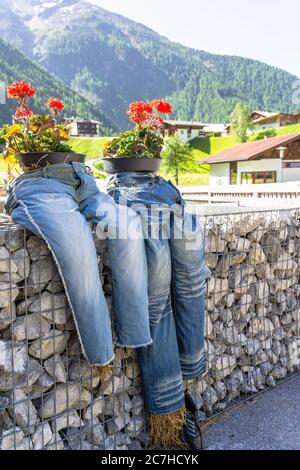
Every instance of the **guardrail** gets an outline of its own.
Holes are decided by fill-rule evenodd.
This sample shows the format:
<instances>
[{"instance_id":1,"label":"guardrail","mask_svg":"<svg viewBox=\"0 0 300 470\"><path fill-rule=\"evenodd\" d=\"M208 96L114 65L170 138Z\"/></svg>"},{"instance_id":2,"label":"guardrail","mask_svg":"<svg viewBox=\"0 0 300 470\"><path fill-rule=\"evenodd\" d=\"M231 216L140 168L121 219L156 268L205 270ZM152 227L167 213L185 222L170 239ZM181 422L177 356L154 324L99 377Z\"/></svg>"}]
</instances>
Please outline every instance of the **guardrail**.
<instances>
[{"instance_id":1,"label":"guardrail","mask_svg":"<svg viewBox=\"0 0 300 470\"><path fill-rule=\"evenodd\" d=\"M213 186L202 186L180 187L180 190L187 201L194 202L198 202L211 204L216 203L225 203L236 202L237 200L254 199L296 199L300 198L300 182L290 183L267 184L259 185L236 185L212 187Z\"/></svg>"}]
</instances>

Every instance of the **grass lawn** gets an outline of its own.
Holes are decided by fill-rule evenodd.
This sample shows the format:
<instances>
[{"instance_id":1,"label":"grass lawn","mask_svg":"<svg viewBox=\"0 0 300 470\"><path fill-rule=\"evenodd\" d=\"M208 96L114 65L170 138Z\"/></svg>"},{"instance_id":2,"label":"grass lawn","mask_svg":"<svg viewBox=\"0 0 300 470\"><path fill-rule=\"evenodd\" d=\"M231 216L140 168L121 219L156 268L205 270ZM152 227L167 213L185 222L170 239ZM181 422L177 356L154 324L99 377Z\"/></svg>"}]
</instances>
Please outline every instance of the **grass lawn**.
<instances>
[{"instance_id":1,"label":"grass lawn","mask_svg":"<svg viewBox=\"0 0 300 470\"><path fill-rule=\"evenodd\" d=\"M179 180L179 186L197 186L208 185L209 183L209 172L201 174L200 173L190 174L184 174L180 175ZM161 174L161 176L166 177L164 178L169 179L175 184L176 184L175 179L170 175L165 175Z\"/></svg>"},{"instance_id":2,"label":"grass lawn","mask_svg":"<svg viewBox=\"0 0 300 470\"><path fill-rule=\"evenodd\" d=\"M102 157L102 148L107 138L107 137L82 138L78 137L74 137L70 139L70 143L74 152L86 154L88 160L95 160Z\"/></svg>"},{"instance_id":3,"label":"grass lawn","mask_svg":"<svg viewBox=\"0 0 300 470\"><path fill-rule=\"evenodd\" d=\"M299 132L300 134L300 124L294 124L296 125L291 125L287 126L277 129L275 129L276 133L277 136L281 136ZM250 140L254 140L255 139L255 135L253 136L252 136Z\"/></svg>"},{"instance_id":4,"label":"grass lawn","mask_svg":"<svg viewBox=\"0 0 300 470\"><path fill-rule=\"evenodd\" d=\"M232 147L238 143L235 136L227 136L225 137L204 137L195 139L190 143L193 149L193 152L195 157L195 161L199 161L204 158Z\"/></svg>"}]
</instances>

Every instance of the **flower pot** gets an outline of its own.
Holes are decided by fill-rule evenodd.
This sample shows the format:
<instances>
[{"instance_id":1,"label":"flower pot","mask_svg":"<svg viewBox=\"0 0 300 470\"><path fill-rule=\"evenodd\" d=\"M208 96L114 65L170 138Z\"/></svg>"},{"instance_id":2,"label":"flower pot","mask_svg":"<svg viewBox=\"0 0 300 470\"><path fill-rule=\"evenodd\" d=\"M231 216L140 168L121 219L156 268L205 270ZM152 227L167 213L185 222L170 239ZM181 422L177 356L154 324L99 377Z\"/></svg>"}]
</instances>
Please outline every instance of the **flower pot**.
<instances>
[{"instance_id":1,"label":"flower pot","mask_svg":"<svg viewBox=\"0 0 300 470\"><path fill-rule=\"evenodd\" d=\"M161 159L157 158L142 158L120 157L106 157L102 159L103 163L104 171L109 174L123 172L138 172L153 173L159 171Z\"/></svg>"},{"instance_id":2,"label":"flower pot","mask_svg":"<svg viewBox=\"0 0 300 470\"><path fill-rule=\"evenodd\" d=\"M20 154L18 158L20 165L24 171L32 171L32 170L47 166L61 163L78 162L85 163L86 156L84 154L80 154L67 152L29 152Z\"/></svg>"}]
</instances>

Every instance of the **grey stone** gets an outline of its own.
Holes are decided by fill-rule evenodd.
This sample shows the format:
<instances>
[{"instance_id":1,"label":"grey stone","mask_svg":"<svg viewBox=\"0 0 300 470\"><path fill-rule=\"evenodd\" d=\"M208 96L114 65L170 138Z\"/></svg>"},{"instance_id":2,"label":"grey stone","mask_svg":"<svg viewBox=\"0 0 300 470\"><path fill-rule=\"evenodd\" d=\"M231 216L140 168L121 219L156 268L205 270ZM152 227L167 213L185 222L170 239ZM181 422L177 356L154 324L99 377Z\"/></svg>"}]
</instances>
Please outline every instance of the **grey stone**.
<instances>
[{"instance_id":1,"label":"grey stone","mask_svg":"<svg viewBox=\"0 0 300 470\"><path fill-rule=\"evenodd\" d=\"M272 377L271 375L266 378L266 383L268 386L273 388L276 387L276 382L273 376Z\"/></svg>"},{"instance_id":2,"label":"grey stone","mask_svg":"<svg viewBox=\"0 0 300 470\"><path fill-rule=\"evenodd\" d=\"M52 278L54 273L53 262L52 257L45 257L31 263L30 271L29 275L27 279L28 283L27 291L29 296L31 296L40 292L43 290Z\"/></svg>"},{"instance_id":3,"label":"grey stone","mask_svg":"<svg viewBox=\"0 0 300 470\"><path fill-rule=\"evenodd\" d=\"M212 364L212 368L214 375L216 381L221 380L231 374L236 367L237 363L236 362L236 358L235 356L225 355L221 355L223 356L218 357L214 364Z\"/></svg>"},{"instance_id":4,"label":"grey stone","mask_svg":"<svg viewBox=\"0 0 300 470\"><path fill-rule=\"evenodd\" d=\"M207 253L223 253L225 249L226 245L226 242L220 238L215 234L213 232L209 232L207 235L206 240L206 246L205 248Z\"/></svg>"},{"instance_id":5,"label":"grey stone","mask_svg":"<svg viewBox=\"0 0 300 470\"><path fill-rule=\"evenodd\" d=\"M66 383L67 379L67 375L65 367L60 355L56 354L48 359L44 362L44 367L45 369L53 379L57 382Z\"/></svg>"},{"instance_id":6,"label":"grey stone","mask_svg":"<svg viewBox=\"0 0 300 470\"><path fill-rule=\"evenodd\" d=\"M7 393L10 400L10 405L8 408L9 413L12 418L21 429L32 429L37 422L37 410L33 405L29 397L20 389L16 389Z\"/></svg>"},{"instance_id":7,"label":"grey stone","mask_svg":"<svg viewBox=\"0 0 300 470\"><path fill-rule=\"evenodd\" d=\"M142 450L141 444L137 441L133 441L127 445L128 449L128 450L137 451Z\"/></svg>"},{"instance_id":8,"label":"grey stone","mask_svg":"<svg viewBox=\"0 0 300 470\"><path fill-rule=\"evenodd\" d=\"M46 289L49 292L55 294L64 292L64 287L59 275L57 273L47 286Z\"/></svg>"},{"instance_id":9,"label":"grey stone","mask_svg":"<svg viewBox=\"0 0 300 470\"><path fill-rule=\"evenodd\" d=\"M40 450L44 448L51 440L53 435L50 426L48 422L42 422L36 426L35 430L32 436L31 437L33 445L34 450Z\"/></svg>"},{"instance_id":10,"label":"grey stone","mask_svg":"<svg viewBox=\"0 0 300 470\"><path fill-rule=\"evenodd\" d=\"M27 241L26 246L31 260L36 261L47 256L49 256L49 252L48 248L45 243L41 239L36 237L37 236L30 236Z\"/></svg>"},{"instance_id":11,"label":"grey stone","mask_svg":"<svg viewBox=\"0 0 300 470\"><path fill-rule=\"evenodd\" d=\"M86 439L93 444L97 446L101 446L104 443L106 436L103 425L100 422L97 418L94 418L93 421L88 421L86 424Z\"/></svg>"},{"instance_id":12,"label":"grey stone","mask_svg":"<svg viewBox=\"0 0 300 470\"><path fill-rule=\"evenodd\" d=\"M64 434L65 439L66 438L68 445L71 450L81 450L83 446L83 444L85 440L86 432L85 427L84 429L80 429L70 428L69 430L68 428Z\"/></svg>"},{"instance_id":13,"label":"grey stone","mask_svg":"<svg viewBox=\"0 0 300 470\"><path fill-rule=\"evenodd\" d=\"M71 381L81 381L82 385L83 386L88 389L91 390L99 386L100 381L100 377L96 369L90 366L86 359L76 359L72 361L69 370L69 377Z\"/></svg>"},{"instance_id":14,"label":"grey stone","mask_svg":"<svg viewBox=\"0 0 300 470\"><path fill-rule=\"evenodd\" d=\"M22 248L19 249L13 252L11 257L13 262L14 262L17 267L17 273L20 275L21 279L27 278L29 274L30 270L30 260L29 255L26 249Z\"/></svg>"},{"instance_id":15,"label":"grey stone","mask_svg":"<svg viewBox=\"0 0 300 470\"><path fill-rule=\"evenodd\" d=\"M6 239L5 244L8 250L11 252L16 250L24 245L25 237L24 230L10 230L6 232Z\"/></svg>"},{"instance_id":16,"label":"grey stone","mask_svg":"<svg viewBox=\"0 0 300 470\"><path fill-rule=\"evenodd\" d=\"M24 437L24 434L20 428L16 426L17 427L8 430L4 430L2 434L2 440L0 440L1 444L0 445L1 450L12 450L21 443Z\"/></svg>"},{"instance_id":17,"label":"grey stone","mask_svg":"<svg viewBox=\"0 0 300 470\"><path fill-rule=\"evenodd\" d=\"M121 387L122 390L123 388L123 383L120 378L115 376L111 376L111 378L107 381L102 384L101 382L100 390L103 394L105 396L110 395L114 393L118 392L118 388ZM130 384L132 384L131 380L130 379Z\"/></svg>"},{"instance_id":18,"label":"grey stone","mask_svg":"<svg viewBox=\"0 0 300 470\"><path fill-rule=\"evenodd\" d=\"M6 373L6 372L10 373L13 371L17 374L23 374L26 370L26 365L27 359L26 355L27 351L26 350L26 346L23 344L14 343L10 341L0 341L0 373L2 372Z\"/></svg>"},{"instance_id":19,"label":"grey stone","mask_svg":"<svg viewBox=\"0 0 300 470\"><path fill-rule=\"evenodd\" d=\"M216 392L212 386L208 386L204 392L203 395L203 402L205 410L210 414L212 413L213 406L218 402L218 397Z\"/></svg>"},{"instance_id":20,"label":"grey stone","mask_svg":"<svg viewBox=\"0 0 300 470\"><path fill-rule=\"evenodd\" d=\"M14 321L12 329L12 334L14 339L20 342L26 340L33 340L44 336L49 332L51 327L47 321L43 319L39 313L31 314L19 317Z\"/></svg>"},{"instance_id":21,"label":"grey stone","mask_svg":"<svg viewBox=\"0 0 300 470\"><path fill-rule=\"evenodd\" d=\"M219 381L214 384L214 388L217 394L219 400L221 401L225 399L227 391L225 383L221 381Z\"/></svg>"},{"instance_id":22,"label":"grey stone","mask_svg":"<svg viewBox=\"0 0 300 470\"><path fill-rule=\"evenodd\" d=\"M19 293L19 289L17 285L13 283L10 283L0 282L0 308L2 308L9 307L14 300L18 297Z\"/></svg>"},{"instance_id":23,"label":"grey stone","mask_svg":"<svg viewBox=\"0 0 300 470\"><path fill-rule=\"evenodd\" d=\"M69 338L69 334L62 332L58 330L51 330L47 335L41 339L36 339L29 347L29 354L34 357L40 359L47 359L54 354L61 354L65 349Z\"/></svg>"},{"instance_id":24,"label":"grey stone","mask_svg":"<svg viewBox=\"0 0 300 470\"><path fill-rule=\"evenodd\" d=\"M36 299L29 307L29 312L40 312L42 316L46 319L51 323L59 324L63 324L67 322L67 319L70 314L67 304L66 296L63 294L52 294L46 291L41 294L41 297Z\"/></svg>"},{"instance_id":25,"label":"grey stone","mask_svg":"<svg viewBox=\"0 0 300 470\"><path fill-rule=\"evenodd\" d=\"M0 246L0 272L3 273L16 273L17 271L17 267L6 248L2 246L1 248Z\"/></svg>"},{"instance_id":26,"label":"grey stone","mask_svg":"<svg viewBox=\"0 0 300 470\"><path fill-rule=\"evenodd\" d=\"M252 242L249 250L249 254L248 256L250 264L254 265L261 264L266 262L266 256L261 246L258 242Z\"/></svg>"},{"instance_id":27,"label":"grey stone","mask_svg":"<svg viewBox=\"0 0 300 470\"><path fill-rule=\"evenodd\" d=\"M286 368L279 365L276 365L273 369L270 375L276 380L281 380L286 378L287 376L287 370Z\"/></svg>"},{"instance_id":28,"label":"grey stone","mask_svg":"<svg viewBox=\"0 0 300 470\"><path fill-rule=\"evenodd\" d=\"M252 339L247 339L247 340L243 347L244 347L244 351L249 355L254 355L260 348L260 343L258 340Z\"/></svg>"},{"instance_id":29,"label":"grey stone","mask_svg":"<svg viewBox=\"0 0 300 470\"><path fill-rule=\"evenodd\" d=\"M16 308L15 303L11 303L9 306L5 307L0 310L0 331L6 328L15 320L16 316Z\"/></svg>"},{"instance_id":30,"label":"grey stone","mask_svg":"<svg viewBox=\"0 0 300 470\"><path fill-rule=\"evenodd\" d=\"M194 402L197 409L198 410L200 410L201 409L203 405L203 401L202 396L196 388L192 385L189 387L188 388L188 392Z\"/></svg>"},{"instance_id":31,"label":"grey stone","mask_svg":"<svg viewBox=\"0 0 300 470\"><path fill-rule=\"evenodd\" d=\"M17 304L16 309L17 316L21 316L28 313L29 310L28 309L32 302L33 304L34 300L38 298L38 295L34 296L25 298L25 300L23 300Z\"/></svg>"},{"instance_id":32,"label":"grey stone","mask_svg":"<svg viewBox=\"0 0 300 470\"><path fill-rule=\"evenodd\" d=\"M30 357L27 361L25 354L24 356L25 368L22 373L20 368L18 372L16 369L13 375L10 371L0 373L0 391L8 391L14 388L30 388L38 378L41 372L41 365L35 360ZM19 368L21 362L16 361ZM1 350L0 352L0 358L1 356ZM1 342L0 345L1 348Z\"/></svg>"},{"instance_id":33,"label":"grey stone","mask_svg":"<svg viewBox=\"0 0 300 470\"><path fill-rule=\"evenodd\" d=\"M119 406L119 410L122 412L127 412L131 411L132 407L132 403L128 393L125 392L125 393L119 395L118 398Z\"/></svg>"},{"instance_id":34,"label":"grey stone","mask_svg":"<svg viewBox=\"0 0 300 470\"><path fill-rule=\"evenodd\" d=\"M134 395L131 402L132 404L132 414L135 415L139 415L143 412L144 408L144 402L143 397L138 395Z\"/></svg>"},{"instance_id":35,"label":"grey stone","mask_svg":"<svg viewBox=\"0 0 300 470\"><path fill-rule=\"evenodd\" d=\"M53 432L58 432L62 430L62 429L71 428L82 428L84 427L84 423L81 419L77 411L73 409L70 409L63 413L58 415L59 416L55 416L51 422L51 427Z\"/></svg>"},{"instance_id":36,"label":"grey stone","mask_svg":"<svg viewBox=\"0 0 300 470\"><path fill-rule=\"evenodd\" d=\"M144 417L136 416L132 416L132 417L129 424L128 424L126 428L126 432L130 437L134 437L138 435L142 430L145 426L145 421Z\"/></svg>"},{"instance_id":37,"label":"grey stone","mask_svg":"<svg viewBox=\"0 0 300 470\"><path fill-rule=\"evenodd\" d=\"M65 449L63 441L59 433L54 433L52 438L48 444L47 444L46 448L47 452L49 450L63 450Z\"/></svg>"},{"instance_id":38,"label":"grey stone","mask_svg":"<svg viewBox=\"0 0 300 470\"><path fill-rule=\"evenodd\" d=\"M99 397L94 398L90 406L89 406L84 410L84 414L83 415L85 420L92 421L93 417L98 417L102 415L104 410L104 400L102 395L98 396Z\"/></svg>"},{"instance_id":39,"label":"grey stone","mask_svg":"<svg viewBox=\"0 0 300 470\"><path fill-rule=\"evenodd\" d=\"M38 411L40 417L44 419L51 418L57 414L63 413L65 411L69 408L82 409L87 407L91 402L92 397L90 392L82 387L79 383L71 383L67 384L58 384L53 391L50 392L44 399Z\"/></svg>"}]
</instances>

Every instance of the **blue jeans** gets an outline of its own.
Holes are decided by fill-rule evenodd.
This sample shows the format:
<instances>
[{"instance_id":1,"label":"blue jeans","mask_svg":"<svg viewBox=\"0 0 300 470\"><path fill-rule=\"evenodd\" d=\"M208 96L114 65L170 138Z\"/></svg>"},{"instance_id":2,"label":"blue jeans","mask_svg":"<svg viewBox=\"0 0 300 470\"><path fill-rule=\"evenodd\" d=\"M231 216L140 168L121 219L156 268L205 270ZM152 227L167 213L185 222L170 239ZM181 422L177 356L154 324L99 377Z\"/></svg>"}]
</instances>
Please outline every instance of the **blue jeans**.
<instances>
[{"instance_id":1,"label":"blue jeans","mask_svg":"<svg viewBox=\"0 0 300 470\"><path fill-rule=\"evenodd\" d=\"M139 212L142 218L148 264L148 289L150 322L153 344L138 350L138 356L143 378L145 403L147 411L155 415L162 415L177 411L184 406L184 379L192 379L200 377L206 371L206 358L204 346L205 296L205 255L203 231L197 218L185 211L185 204L178 190L170 183L159 177L140 173L120 173L109 178L107 182L107 190L118 204L125 204Z\"/></svg>"},{"instance_id":2,"label":"blue jeans","mask_svg":"<svg viewBox=\"0 0 300 470\"><path fill-rule=\"evenodd\" d=\"M97 235L108 239L108 245L113 277L114 307L116 318L117 345L135 348L152 344L149 322L149 311L147 291L147 262L140 218L133 210L118 206L111 197L99 190L93 177L88 174L85 166L81 162L71 164L59 164L27 173L14 180L9 186L5 208L14 221L44 239L48 246L55 260L65 287L66 293L74 318L84 354L92 365L105 365L112 361L114 354L110 318L100 280L95 247L90 223L97 223ZM127 224L131 226L132 238L121 233Z\"/></svg>"}]
</instances>

